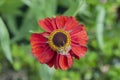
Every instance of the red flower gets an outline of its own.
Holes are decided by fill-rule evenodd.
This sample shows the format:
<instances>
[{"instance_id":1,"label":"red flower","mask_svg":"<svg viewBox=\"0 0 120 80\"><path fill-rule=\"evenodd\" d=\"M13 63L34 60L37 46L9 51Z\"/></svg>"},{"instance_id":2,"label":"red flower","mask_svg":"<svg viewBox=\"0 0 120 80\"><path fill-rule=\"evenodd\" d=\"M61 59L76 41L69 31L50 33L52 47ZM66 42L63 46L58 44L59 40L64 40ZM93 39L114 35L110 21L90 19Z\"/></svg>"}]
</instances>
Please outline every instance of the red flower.
<instances>
[{"instance_id":1,"label":"red flower","mask_svg":"<svg viewBox=\"0 0 120 80\"><path fill-rule=\"evenodd\" d=\"M32 52L34 55L38 60L41 64L46 64L50 67L54 66L57 69L67 70L68 68L72 67L73 61L74 57L75 58L79 59L80 57L84 56L87 49L86 45L88 41L88 37L86 33L86 31L84 25L80 24L79 23L74 17L62 16L58 16L55 18L47 18L39 21L38 24L46 31L42 33L33 33L31 37Z\"/></svg>"}]
</instances>

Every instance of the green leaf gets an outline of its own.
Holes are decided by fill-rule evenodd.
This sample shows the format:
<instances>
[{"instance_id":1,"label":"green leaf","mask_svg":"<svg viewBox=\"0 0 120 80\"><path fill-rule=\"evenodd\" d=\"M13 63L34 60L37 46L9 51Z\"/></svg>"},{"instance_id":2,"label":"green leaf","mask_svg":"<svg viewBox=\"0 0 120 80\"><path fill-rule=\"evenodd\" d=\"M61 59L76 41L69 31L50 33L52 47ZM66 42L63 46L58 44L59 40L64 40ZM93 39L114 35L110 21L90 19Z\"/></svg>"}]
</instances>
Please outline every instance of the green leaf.
<instances>
[{"instance_id":1,"label":"green leaf","mask_svg":"<svg viewBox=\"0 0 120 80\"><path fill-rule=\"evenodd\" d=\"M98 12L96 26L96 30L97 38L100 49L103 49L104 47L103 37L104 23L105 15L105 11L104 7L100 6L98 6L97 9Z\"/></svg>"},{"instance_id":2,"label":"green leaf","mask_svg":"<svg viewBox=\"0 0 120 80\"><path fill-rule=\"evenodd\" d=\"M82 0L78 0L74 2L73 1L73 5L72 3L70 7L64 14L64 15L71 16L76 16L79 11L80 11L81 7L84 3L86 1Z\"/></svg>"},{"instance_id":3,"label":"green leaf","mask_svg":"<svg viewBox=\"0 0 120 80\"><path fill-rule=\"evenodd\" d=\"M32 12L32 11L29 10L23 20L23 23L20 27L20 28L15 36L12 40L11 42L13 43L14 42L18 41L22 39L26 36L29 35L29 31L32 30L38 29L40 27L37 27L37 21L36 21Z\"/></svg>"},{"instance_id":4,"label":"green leaf","mask_svg":"<svg viewBox=\"0 0 120 80\"><path fill-rule=\"evenodd\" d=\"M40 68L40 76L42 80L54 80L52 79L52 75L54 71L54 69L52 68L50 68L46 65L41 65Z\"/></svg>"},{"instance_id":5,"label":"green leaf","mask_svg":"<svg viewBox=\"0 0 120 80\"><path fill-rule=\"evenodd\" d=\"M74 0L63 0L65 1L61 0L58 0L59 5L67 7L71 6L74 2Z\"/></svg>"},{"instance_id":6,"label":"green leaf","mask_svg":"<svg viewBox=\"0 0 120 80\"><path fill-rule=\"evenodd\" d=\"M12 15L4 15L4 17L8 25L8 27L10 30L14 35L18 33L17 28L16 20L16 16Z\"/></svg>"},{"instance_id":7,"label":"green leaf","mask_svg":"<svg viewBox=\"0 0 120 80\"><path fill-rule=\"evenodd\" d=\"M5 25L1 17L0 18L0 40L1 46L4 52L7 59L12 63L12 58L10 48L10 44L9 39L10 41L9 36L9 34Z\"/></svg>"},{"instance_id":8,"label":"green leaf","mask_svg":"<svg viewBox=\"0 0 120 80\"><path fill-rule=\"evenodd\" d=\"M0 6L0 13L7 14L20 14L21 13L19 9L23 4L21 0L4 0L6 1L2 0L3 1L5 2ZM0 1L1 3L1 0Z\"/></svg>"},{"instance_id":9,"label":"green leaf","mask_svg":"<svg viewBox=\"0 0 120 80\"><path fill-rule=\"evenodd\" d=\"M0 6L2 6L4 4L5 0L0 0Z\"/></svg>"},{"instance_id":10,"label":"green leaf","mask_svg":"<svg viewBox=\"0 0 120 80\"><path fill-rule=\"evenodd\" d=\"M56 12L56 7L57 9L56 5L57 7L56 2L56 0L32 0L26 1L28 0L21 0L27 5L28 5L34 14L37 20L42 19L40 18L50 17L54 16Z\"/></svg>"},{"instance_id":11,"label":"green leaf","mask_svg":"<svg viewBox=\"0 0 120 80\"><path fill-rule=\"evenodd\" d=\"M40 30L40 32L44 31L39 27L38 26L37 21L38 23L38 20L42 19L40 18L50 17L54 15L55 15L56 11L56 0L49 0L51 1L43 0L30 0L28 1L22 0L25 4L29 6L30 8L27 13L26 16L25 16L22 24L19 31L18 30L18 34L16 34L14 38L13 37L12 42L14 42L20 40L26 36L30 34L29 33L30 31L37 32L35 31L33 30Z\"/></svg>"}]
</instances>

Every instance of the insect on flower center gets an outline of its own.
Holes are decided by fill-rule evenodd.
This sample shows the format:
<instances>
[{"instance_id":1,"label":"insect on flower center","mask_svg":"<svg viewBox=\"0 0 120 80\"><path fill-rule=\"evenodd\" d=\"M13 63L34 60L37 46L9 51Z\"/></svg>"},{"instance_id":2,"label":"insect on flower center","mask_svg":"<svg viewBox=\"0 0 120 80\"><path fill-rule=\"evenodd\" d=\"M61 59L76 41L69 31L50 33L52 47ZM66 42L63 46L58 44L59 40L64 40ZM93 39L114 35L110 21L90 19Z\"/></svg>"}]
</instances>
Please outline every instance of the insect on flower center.
<instances>
[{"instance_id":1,"label":"insect on flower center","mask_svg":"<svg viewBox=\"0 0 120 80\"><path fill-rule=\"evenodd\" d=\"M52 32L51 33L49 37L49 41L48 42L50 47L55 51L56 51L61 54L67 54L67 53L70 49L70 37L69 33L61 29L57 29L59 30L55 30Z\"/></svg>"}]
</instances>

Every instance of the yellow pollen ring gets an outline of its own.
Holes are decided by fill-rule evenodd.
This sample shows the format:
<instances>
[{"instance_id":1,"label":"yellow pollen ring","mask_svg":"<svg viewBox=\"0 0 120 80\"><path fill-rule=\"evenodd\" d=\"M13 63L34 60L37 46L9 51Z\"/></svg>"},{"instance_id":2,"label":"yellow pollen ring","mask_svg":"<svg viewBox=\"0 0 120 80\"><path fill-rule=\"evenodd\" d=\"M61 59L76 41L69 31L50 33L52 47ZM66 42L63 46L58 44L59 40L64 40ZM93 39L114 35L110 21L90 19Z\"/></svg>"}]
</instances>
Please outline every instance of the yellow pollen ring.
<instances>
[{"instance_id":1,"label":"yellow pollen ring","mask_svg":"<svg viewBox=\"0 0 120 80\"><path fill-rule=\"evenodd\" d=\"M66 48L70 46L70 42L71 42L69 33L65 31L62 29L56 29L58 30L54 30L54 31L50 33L50 35L48 39L48 43L51 48L55 51L64 50L68 49ZM53 39L55 34L57 33L60 32L64 34L65 36L66 34L67 40L64 46L61 46L59 47L54 44Z\"/></svg>"}]
</instances>

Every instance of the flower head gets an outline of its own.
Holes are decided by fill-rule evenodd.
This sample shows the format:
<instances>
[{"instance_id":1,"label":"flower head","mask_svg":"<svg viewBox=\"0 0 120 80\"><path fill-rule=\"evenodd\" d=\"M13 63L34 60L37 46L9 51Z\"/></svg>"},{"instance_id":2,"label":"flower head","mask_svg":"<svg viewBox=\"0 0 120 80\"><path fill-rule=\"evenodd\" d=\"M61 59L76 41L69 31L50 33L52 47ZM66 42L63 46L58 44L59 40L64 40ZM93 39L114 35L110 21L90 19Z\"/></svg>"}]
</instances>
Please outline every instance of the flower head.
<instances>
[{"instance_id":1,"label":"flower head","mask_svg":"<svg viewBox=\"0 0 120 80\"><path fill-rule=\"evenodd\" d=\"M71 17L65 16L58 16L54 18L46 18L42 20L41 20L37 23L46 31L42 33L33 33L30 40L32 48L32 52L34 55L38 60L41 64L46 64L50 67L54 66L57 69L67 70L68 68L72 67L73 61L74 58L78 59L83 56L84 56L87 50L86 43L87 45L88 39L88 38L84 25L80 24L74 17L70 16Z\"/></svg>"}]
</instances>

